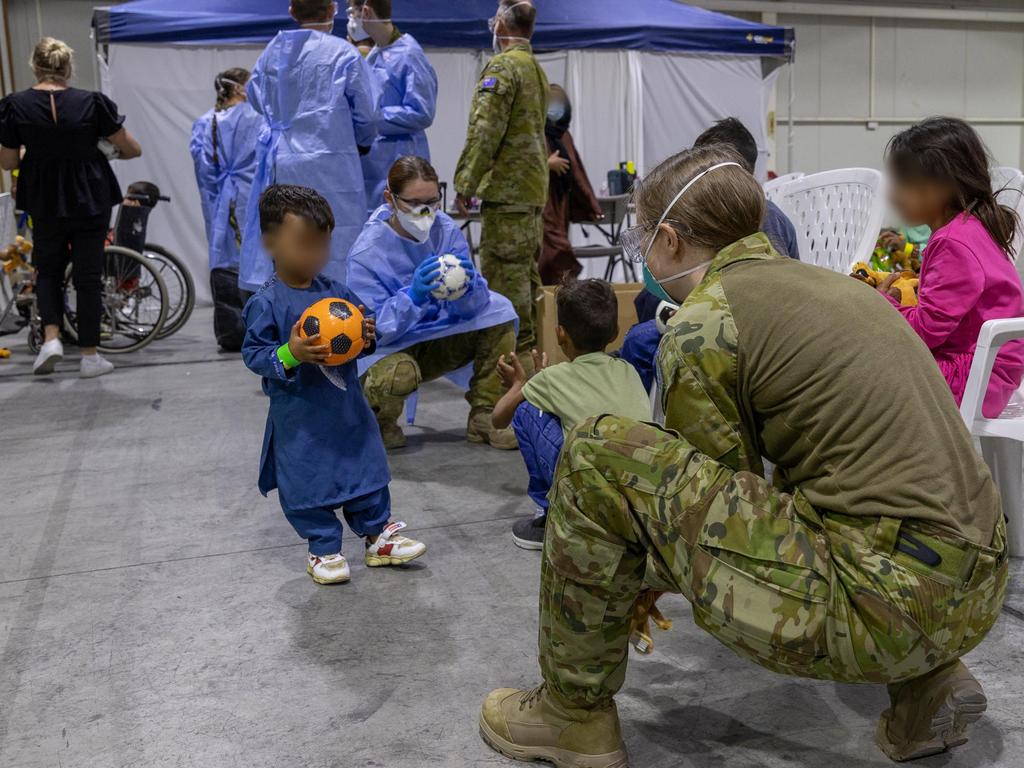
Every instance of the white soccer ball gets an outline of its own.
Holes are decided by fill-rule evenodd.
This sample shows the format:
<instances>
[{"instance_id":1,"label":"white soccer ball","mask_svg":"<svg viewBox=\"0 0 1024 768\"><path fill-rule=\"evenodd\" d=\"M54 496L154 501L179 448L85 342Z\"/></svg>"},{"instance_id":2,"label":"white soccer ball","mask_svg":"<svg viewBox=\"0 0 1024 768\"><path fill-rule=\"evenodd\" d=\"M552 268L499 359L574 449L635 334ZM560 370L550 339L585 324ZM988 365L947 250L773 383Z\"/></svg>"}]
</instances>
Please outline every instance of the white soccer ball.
<instances>
[{"instance_id":1,"label":"white soccer ball","mask_svg":"<svg viewBox=\"0 0 1024 768\"><path fill-rule=\"evenodd\" d=\"M438 258L441 272L439 286L432 291L433 297L441 301L454 301L465 295L469 288L469 276L457 257L451 254L446 254Z\"/></svg>"}]
</instances>

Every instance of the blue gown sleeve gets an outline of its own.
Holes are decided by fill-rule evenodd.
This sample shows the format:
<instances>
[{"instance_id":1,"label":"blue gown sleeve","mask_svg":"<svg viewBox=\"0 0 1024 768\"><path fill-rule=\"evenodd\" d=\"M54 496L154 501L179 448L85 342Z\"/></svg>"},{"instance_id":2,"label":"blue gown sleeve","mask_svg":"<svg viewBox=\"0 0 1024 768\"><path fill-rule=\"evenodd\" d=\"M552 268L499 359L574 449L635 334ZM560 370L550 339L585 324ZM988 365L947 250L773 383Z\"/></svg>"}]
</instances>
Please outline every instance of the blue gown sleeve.
<instances>
[{"instance_id":1,"label":"blue gown sleeve","mask_svg":"<svg viewBox=\"0 0 1024 768\"><path fill-rule=\"evenodd\" d=\"M346 57L343 61L336 83L343 92L351 111L356 141L360 147L370 147L377 135L380 113L381 92L376 80L362 56L357 54L352 57Z\"/></svg>"},{"instance_id":2,"label":"blue gown sleeve","mask_svg":"<svg viewBox=\"0 0 1024 768\"><path fill-rule=\"evenodd\" d=\"M216 175L210 161L211 123L204 115L193 124L189 147L190 153L193 159L195 175L203 214L207 239L211 236L214 201L217 194L217 186Z\"/></svg>"},{"instance_id":3,"label":"blue gown sleeve","mask_svg":"<svg viewBox=\"0 0 1024 768\"><path fill-rule=\"evenodd\" d=\"M401 81L403 92L401 104L382 107L380 131L382 135L402 135L428 129L435 120L438 85L436 73L422 51L411 51L405 56L401 76Z\"/></svg>"},{"instance_id":4,"label":"blue gown sleeve","mask_svg":"<svg viewBox=\"0 0 1024 768\"><path fill-rule=\"evenodd\" d=\"M287 340L281 340L269 301L265 297L258 295L248 301L243 311L243 320L246 330L242 348L242 355L245 365L253 372L265 378L285 382L293 381L295 369L287 370L277 357L277 349Z\"/></svg>"},{"instance_id":5,"label":"blue gown sleeve","mask_svg":"<svg viewBox=\"0 0 1024 768\"><path fill-rule=\"evenodd\" d=\"M361 237L356 243L349 257L347 278L350 290L365 298L364 304L374 312L377 322L378 343L382 346L390 346L417 324L424 315L425 307L419 307L413 302L405 288L393 294L381 279L379 270L367 267L376 245L371 241L368 245ZM378 269L386 264L386 259L375 257L372 261Z\"/></svg>"}]
</instances>

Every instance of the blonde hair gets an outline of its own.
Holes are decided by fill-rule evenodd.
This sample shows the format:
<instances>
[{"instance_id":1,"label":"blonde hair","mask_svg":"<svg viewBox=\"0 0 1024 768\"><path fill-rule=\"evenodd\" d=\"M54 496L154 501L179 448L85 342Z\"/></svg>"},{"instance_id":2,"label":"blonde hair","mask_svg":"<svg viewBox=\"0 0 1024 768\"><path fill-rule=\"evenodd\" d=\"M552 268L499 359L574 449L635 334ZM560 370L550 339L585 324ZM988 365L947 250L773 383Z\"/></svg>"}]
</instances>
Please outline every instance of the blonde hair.
<instances>
[{"instance_id":1,"label":"blonde hair","mask_svg":"<svg viewBox=\"0 0 1024 768\"><path fill-rule=\"evenodd\" d=\"M29 63L39 81L50 80L67 81L71 79L73 68L73 49L64 42L51 37L44 37L36 45Z\"/></svg>"}]
</instances>

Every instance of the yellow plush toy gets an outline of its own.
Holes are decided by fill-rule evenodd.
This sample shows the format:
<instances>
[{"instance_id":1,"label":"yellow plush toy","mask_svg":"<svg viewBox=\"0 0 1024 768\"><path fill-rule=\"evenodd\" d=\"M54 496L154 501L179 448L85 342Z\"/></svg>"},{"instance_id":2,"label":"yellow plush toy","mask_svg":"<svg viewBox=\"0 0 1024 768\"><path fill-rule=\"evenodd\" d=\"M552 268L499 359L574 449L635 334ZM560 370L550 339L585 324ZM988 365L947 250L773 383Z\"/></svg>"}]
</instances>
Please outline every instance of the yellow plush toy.
<instances>
[{"instance_id":1,"label":"yellow plush toy","mask_svg":"<svg viewBox=\"0 0 1024 768\"><path fill-rule=\"evenodd\" d=\"M916 273L912 271L903 271L898 273L896 278L889 287L888 293L904 306L917 306L918 300L919 279ZM867 263L859 262L852 267L851 276L877 288L882 285L893 273L874 270Z\"/></svg>"}]
</instances>

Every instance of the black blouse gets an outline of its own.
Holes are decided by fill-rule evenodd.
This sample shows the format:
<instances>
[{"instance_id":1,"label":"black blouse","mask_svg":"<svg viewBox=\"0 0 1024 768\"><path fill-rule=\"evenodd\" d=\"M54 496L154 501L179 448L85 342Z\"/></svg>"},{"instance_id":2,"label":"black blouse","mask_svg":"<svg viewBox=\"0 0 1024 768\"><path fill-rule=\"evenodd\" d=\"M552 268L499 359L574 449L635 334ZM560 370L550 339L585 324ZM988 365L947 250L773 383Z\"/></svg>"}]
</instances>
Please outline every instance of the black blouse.
<instances>
[{"instance_id":1,"label":"black blouse","mask_svg":"<svg viewBox=\"0 0 1024 768\"><path fill-rule=\"evenodd\" d=\"M30 89L10 94L0 101L0 145L14 150L24 146L26 151L20 165L17 188L17 205L38 220L93 217L106 213L122 201L120 187L107 159L97 145L99 140L118 133L124 121L113 101L101 93L70 88L60 91Z\"/></svg>"}]
</instances>

